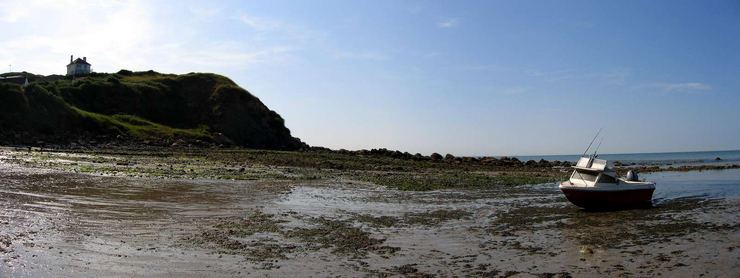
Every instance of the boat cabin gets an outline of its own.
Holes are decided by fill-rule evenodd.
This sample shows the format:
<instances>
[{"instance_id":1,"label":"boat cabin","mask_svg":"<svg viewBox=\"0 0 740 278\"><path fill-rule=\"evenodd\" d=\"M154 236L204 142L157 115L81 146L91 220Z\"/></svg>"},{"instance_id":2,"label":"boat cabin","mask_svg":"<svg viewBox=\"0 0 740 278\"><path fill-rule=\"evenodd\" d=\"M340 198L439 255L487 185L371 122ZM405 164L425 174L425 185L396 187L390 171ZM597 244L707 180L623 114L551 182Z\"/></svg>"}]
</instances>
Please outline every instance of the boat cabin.
<instances>
[{"instance_id":1,"label":"boat cabin","mask_svg":"<svg viewBox=\"0 0 740 278\"><path fill-rule=\"evenodd\" d=\"M619 180L612 164L608 163L606 160L596 159L593 157L581 157L574 167L573 165L574 170L569 180L570 183L574 185L579 185L589 187L595 186L598 184L615 184L619 183Z\"/></svg>"}]
</instances>

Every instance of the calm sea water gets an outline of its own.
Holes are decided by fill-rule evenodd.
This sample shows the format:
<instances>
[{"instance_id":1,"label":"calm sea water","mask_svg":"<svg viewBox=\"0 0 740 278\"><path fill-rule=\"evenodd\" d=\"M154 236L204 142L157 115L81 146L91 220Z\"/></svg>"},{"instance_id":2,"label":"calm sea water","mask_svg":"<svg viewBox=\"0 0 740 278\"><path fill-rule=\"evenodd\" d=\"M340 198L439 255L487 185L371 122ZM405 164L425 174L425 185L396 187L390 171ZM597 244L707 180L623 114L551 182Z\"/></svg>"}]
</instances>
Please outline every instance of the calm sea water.
<instances>
[{"instance_id":1,"label":"calm sea water","mask_svg":"<svg viewBox=\"0 0 740 278\"><path fill-rule=\"evenodd\" d=\"M713 151L691 152L644 153L612 154L599 154L599 158L611 161L619 161L626 164L631 163L653 165L670 165L693 164L733 163L740 163L740 150L731 150L729 151ZM576 162L581 155L546 155L542 156L515 156L522 161L533 160L538 160L543 159L551 161L555 160ZM721 160L715 160L718 156Z\"/></svg>"},{"instance_id":2,"label":"calm sea water","mask_svg":"<svg viewBox=\"0 0 740 278\"><path fill-rule=\"evenodd\" d=\"M682 198L690 198L697 197L713 199L740 199L740 169L729 169L726 170L692 171L686 172L659 172L639 175L643 179L656 182L656 190L653 197L654 201L659 202Z\"/></svg>"}]
</instances>

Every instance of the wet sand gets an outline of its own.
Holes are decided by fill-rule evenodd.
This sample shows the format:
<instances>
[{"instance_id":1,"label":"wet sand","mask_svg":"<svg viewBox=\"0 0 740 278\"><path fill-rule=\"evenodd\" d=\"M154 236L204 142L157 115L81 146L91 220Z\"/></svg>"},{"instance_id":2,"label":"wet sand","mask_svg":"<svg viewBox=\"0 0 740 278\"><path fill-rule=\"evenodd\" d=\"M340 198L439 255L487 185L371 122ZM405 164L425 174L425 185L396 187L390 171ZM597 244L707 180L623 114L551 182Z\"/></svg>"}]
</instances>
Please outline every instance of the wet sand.
<instances>
[{"instance_id":1,"label":"wet sand","mask_svg":"<svg viewBox=\"0 0 740 278\"><path fill-rule=\"evenodd\" d=\"M251 181L117 177L72 173L0 162L0 277L94 276L201 277L268 276L375 276L578 277L606 276L731 277L740 272L740 231L737 220L740 200L736 195L708 195L684 190L658 191L655 208L612 212L585 212L567 203L554 184L511 186L471 190L456 189L420 192L399 191L365 182L346 180L293 181L262 179ZM740 186L740 170L733 170L723 184ZM663 179L667 183L681 179L656 173L645 177L657 179L659 190ZM705 184L713 175L689 172L697 183Z\"/></svg>"}]
</instances>

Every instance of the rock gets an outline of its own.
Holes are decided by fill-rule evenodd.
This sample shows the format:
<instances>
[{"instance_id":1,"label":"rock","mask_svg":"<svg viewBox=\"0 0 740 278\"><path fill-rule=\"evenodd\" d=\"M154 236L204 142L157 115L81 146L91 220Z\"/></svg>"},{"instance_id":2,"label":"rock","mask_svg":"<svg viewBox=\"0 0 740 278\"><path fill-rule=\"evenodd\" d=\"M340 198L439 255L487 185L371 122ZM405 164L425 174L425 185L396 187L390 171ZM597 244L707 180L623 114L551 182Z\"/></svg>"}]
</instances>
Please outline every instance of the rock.
<instances>
[{"instance_id":1,"label":"rock","mask_svg":"<svg viewBox=\"0 0 740 278\"><path fill-rule=\"evenodd\" d=\"M590 247L584 246L580 248L579 252L583 254L594 254L593 248L592 250Z\"/></svg>"},{"instance_id":2,"label":"rock","mask_svg":"<svg viewBox=\"0 0 740 278\"><path fill-rule=\"evenodd\" d=\"M487 156L480 159L480 162L485 164L494 163L498 161L499 160L494 157L491 157Z\"/></svg>"},{"instance_id":3,"label":"rock","mask_svg":"<svg viewBox=\"0 0 740 278\"><path fill-rule=\"evenodd\" d=\"M184 140L180 139L177 140L173 143L170 145L173 147L185 145L187 143Z\"/></svg>"},{"instance_id":4,"label":"rock","mask_svg":"<svg viewBox=\"0 0 740 278\"><path fill-rule=\"evenodd\" d=\"M719 157L716 157L715 160L718 161L723 160Z\"/></svg>"},{"instance_id":5,"label":"rock","mask_svg":"<svg viewBox=\"0 0 740 278\"><path fill-rule=\"evenodd\" d=\"M432 153L434 154L431 154L430 158L434 161L438 161L443 159L443 158L440 154L436 153Z\"/></svg>"},{"instance_id":6,"label":"rock","mask_svg":"<svg viewBox=\"0 0 740 278\"><path fill-rule=\"evenodd\" d=\"M465 157L461 159L465 162L471 163L475 163L479 162L479 159L475 157Z\"/></svg>"},{"instance_id":7,"label":"rock","mask_svg":"<svg viewBox=\"0 0 740 278\"><path fill-rule=\"evenodd\" d=\"M228 145L226 146L234 145L234 142L223 134L221 133L215 133L213 136L213 140L216 144L221 145Z\"/></svg>"},{"instance_id":8,"label":"rock","mask_svg":"<svg viewBox=\"0 0 740 278\"><path fill-rule=\"evenodd\" d=\"M418 271L418 269L414 267L417 264L407 264L405 265L404 265L396 267L397 272L401 274L410 274L417 273Z\"/></svg>"},{"instance_id":9,"label":"rock","mask_svg":"<svg viewBox=\"0 0 740 278\"><path fill-rule=\"evenodd\" d=\"M0 235L0 253L8 253L12 251L11 245L12 243L10 239L10 236L4 235Z\"/></svg>"}]
</instances>

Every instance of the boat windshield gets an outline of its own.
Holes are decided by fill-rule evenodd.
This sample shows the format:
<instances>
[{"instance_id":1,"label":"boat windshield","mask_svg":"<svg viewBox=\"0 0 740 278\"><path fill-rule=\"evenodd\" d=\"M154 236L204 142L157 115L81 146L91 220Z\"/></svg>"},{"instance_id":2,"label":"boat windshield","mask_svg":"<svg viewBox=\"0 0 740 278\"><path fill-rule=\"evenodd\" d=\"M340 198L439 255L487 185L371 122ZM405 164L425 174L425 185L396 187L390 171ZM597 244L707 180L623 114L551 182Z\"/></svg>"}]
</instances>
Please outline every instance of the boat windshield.
<instances>
[{"instance_id":1,"label":"boat windshield","mask_svg":"<svg viewBox=\"0 0 740 278\"><path fill-rule=\"evenodd\" d=\"M584 171L574 170L574 171L571 177L573 179L580 179L588 181L595 182L597 177L597 175Z\"/></svg>"},{"instance_id":2,"label":"boat windshield","mask_svg":"<svg viewBox=\"0 0 740 278\"><path fill-rule=\"evenodd\" d=\"M617 179L615 179L615 178L605 174L603 174L600 179L599 182L602 183L617 183Z\"/></svg>"}]
</instances>

